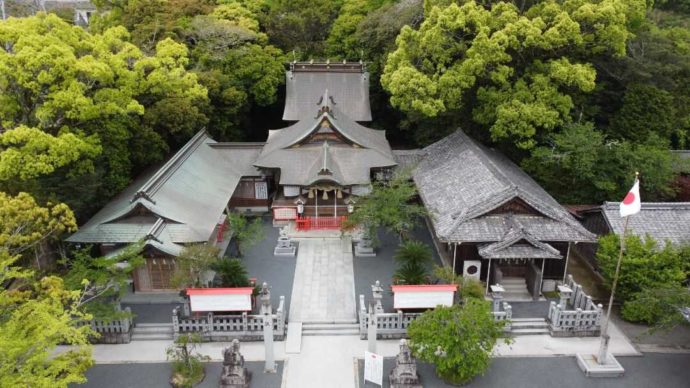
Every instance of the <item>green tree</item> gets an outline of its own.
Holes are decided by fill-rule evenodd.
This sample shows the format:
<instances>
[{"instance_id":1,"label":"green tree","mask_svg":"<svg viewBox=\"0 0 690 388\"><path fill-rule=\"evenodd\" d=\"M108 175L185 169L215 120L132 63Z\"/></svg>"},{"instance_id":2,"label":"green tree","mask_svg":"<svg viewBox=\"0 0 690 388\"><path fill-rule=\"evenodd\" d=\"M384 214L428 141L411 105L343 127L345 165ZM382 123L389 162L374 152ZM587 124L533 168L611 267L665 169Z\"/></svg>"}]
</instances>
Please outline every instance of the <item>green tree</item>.
<instances>
[{"instance_id":1,"label":"green tree","mask_svg":"<svg viewBox=\"0 0 690 388\"><path fill-rule=\"evenodd\" d=\"M191 136L206 119L201 110L207 101L206 90L198 83L195 75L184 70L188 60L186 47L170 40L159 41L153 55L147 56L129 41L129 35L123 27L110 28L99 34L90 34L81 28L70 25L54 15L40 13L32 17L8 20L0 23L0 46L10 49L0 51L0 127L3 133L0 142L0 185L8 192L29 191L43 201L57 192L62 194L59 199L70 204L82 202L98 203L109 198L128 184L133 170L162 159L169 145L176 146ZM90 198L79 198L65 187L82 185L84 179L90 179L100 186L90 192ZM62 179L46 180L56 174ZM53 182L57 187L47 186Z\"/></svg>"},{"instance_id":2,"label":"green tree","mask_svg":"<svg viewBox=\"0 0 690 388\"><path fill-rule=\"evenodd\" d=\"M375 182L371 191L368 195L357 198L354 211L348 218L343 226L343 230L351 230L359 226L363 227L370 238L377 243L377 229L381 227L399 236L404 241L420 217L427 215L424 207L413 202L417 194L416 188L409 178L408 174L398 173L388 182Z\"/></svg>"},{"instance_id":3,"label":"green tree","mask_svg":"<svg viewBox=\"0 0 690 388\"><path fill-rule=\"evenodd\" d=\"M51 266L49 260L40 260L39 256L41 251L39 248L58 240L62 234L75 231L77 227L76 221L73 213L65 203L48 203L44 206L39 205L35 199L27 193L19 193L16 197L0 191L0 249L5 249L10 256L18 255L21 259L21 264L29 267L34 260L37 268L41 269L48 269L40 263L45 262Z\"/></svg>"},{"instance_id":4,"label":"green tree","mask_svg":"<svg viewBox=\"0 0 690 388\"><path fill-rule=\"evenodd\" d=\"M82 310L95 318L102 320L110 320L120 318L127 314L119 310L119 299L126 291L127 282L131 279L134 270L144 264L144 259L141 255L143 248L143 243L135 243L123 249L120 253L113 257L91 257L90 248L75 251L72 258L63 258L60 262L66 271L62 277L66 289L74 291L81 291L79 303Z\"/></svg>"},{"instance_id":5,"label":"green tree","mask_svg":"<svg viewBox=\"0 0 690 388\"><path fill-rule=\"evenodd\" d=\"M488 130L494 140L511 139L521 148L532 148L535 144L537 135L550 132L570 120L574 97L595 90L596 71L587 59L599 56L621 56L625 54L626 43L632 36L630 29L644 18L645 0L569 0L563 2L541 1L524 10L509 2L493 2L483 5L475 1L426 8L426 18L417 30L407 26L403 27L396 41L398 47L388 57L381 81L385 89L391 93L391 103L406 112L432 117L451 112L458 114L469 113L477 125Z\"/></svg>"},{"instance_id":6,"label":"green tree","mask_svg":"<svg viewBox=\"0 0 690 388\"><path fill-rule=\"evenodd\" d=\"M88 325L76 328L76 323L81 319L90 319L90 316L82 314L79 308L80 292L67 290L59 277L51 276L36 279L33 272L20 268L14 265L19 256L10 254L7 247L0 245L0 285L13 281L21 287L0 288L0 379L0 387L67 387L71 384L85 382L84 372L93 364L88 338L93 333ZM53 353L58 344L73 345L70 349L57 355Z\"/></svg>"},{"instance_id":7,"label":"green tree","mask_svg":"<svg viewBox=\"0 0 690 388\"><path fill-rule=\"evenodd\" d=\"M428 266L432 261L433 255L430 247L419 241L409 240L402 243L399 247L394 256L398 266L394 274L394 284L429 284Z\"/></svg>"},{"instance_id":8,"label":"green tree","mask_svg":"<svg viewBox=\"0 0 690 388\"><path fill-rule=\"evenodd\" d=\"M175 388L192 388L203 380L204 376L204 362L209 362L211 358L195 351L201 341L200 335L196 333L180 335L174 342L174 344L167 348L166 352L168 360L172 360L173 375L171 379L171 382Z\"/></svg>"},{"instance_id":9,"label":"green tree","mask_svg":"<svg viewBox=\"0 0 690 388\"><path fill-rule=\"evenodd\" d=\"M489 367L491 360L491 353L498 340L503 334L502 329L506 321L495 321L490 309L490 303L481 299L470 298L462 305L454 305L450 307L439 306L424 313L410 324L408 331L413 352L419 359L434 364L438 375L445 381L454 384L462 384L466 383L476 376L484 373Z\"/></svg>"},{"instance_id":10,"label":"green tree","mask_svg":"<svg viewBox=\"0 0 690 388\"><path fill-rule=\"evenodd\" d=\"M560 133L549 136L547 145L536 147L522 163L522 167L529 173L550 193L563 203L587 203L600 202L623 197L629 188L631 178L637 170L641 173L642 188L645 198L663 200L669 198L673 193L674 178L677 174L673 168L678 159L668 151L668 143L651 134L645 142L636 144L626 140L609 139L592 124L567 124Z\"/></svg>"},{"instance_id":11,"label":"green tree","mask_svg":"<svg viewBox=\"0 0 690 388\"><path fill-rule=\"evenodd\" d=\"M622 315L624 319L634 322L642 322L651 325L652 332L659 330L669 330L677 326L690 324L690 318L686 317L687 312L684 309L690 308L690 291L687 287L676 284L677 285L667 285L649 289L645 289L635 295L629 300L624 303L622 310Z\"/></svg>"},{"instance_id":12,"label":"green tree","mask_svg":"<svg viewBox=\"0 0 690 388\"><path fill-rule=\"evenodd\" d=\"M680 285L682 281L686 279L686 265L683 261L680 250L669 243L660 246L651 236L647 236L643 239L635 235L627 235L625 241L625 249L621 263L619 278L615 296L620 300L625 301L631 300L639 292L668 286ZM599 237L599 245L596 256L607 286L610 287L619 255L620 243L619 237L614 234Z\"/></svg>"},{"instance_id":13,"label":"green tree","mask_svg":"<svg viewBox=\"0 0 690 388\"><path fill-rule=\"evenodd\" d=\"M342 4L342 0L276 0L269 3L270 7L268 12L260 17L261 23L269 37L271 43L286 52L295 51L299 58L304 59L323 57L325 50L325 44L328 34Z\"/></svg>"},{"instance_id":14,"label":"green tree","mask_svg":"<svg viewBox=\"0 0 690 388\"><path fill-rule=\"evenodd\" d=\"M244 252L251 246L259 242L264 239L264 235L263 222L261 218L257 217L250 221L246 216L240 213L234 212L229 214L227 218L228 232L237 244L238 256L242 257Z\"/></svg>"},{"instance_id":15,"label":"green tree","mask_svg":"<svg viewBox=\"0 0 690 388\"><path fill-rule=\"evenodd\" d=\"M219 282L218 286L223 287L248 287L251 285L246 268L242 261L238 259L222 259L213 264L210 268L216 271Z\"/></svg>"},{"instance_id":16,"label":"green tree","mask_svg":"<svg viewBox=\"0 0 690 388\"><path fill-rule=\"evenodd\" d=\"M212 268L212 266L220 260L219 255L220 251L217 247L205 244L193 244L185 247L176 259L175 271L171 280L171 284L176 288L197 287L201 287L206 286L203 281L203 277L204 273Z\"/></svg>"}]
</instances>

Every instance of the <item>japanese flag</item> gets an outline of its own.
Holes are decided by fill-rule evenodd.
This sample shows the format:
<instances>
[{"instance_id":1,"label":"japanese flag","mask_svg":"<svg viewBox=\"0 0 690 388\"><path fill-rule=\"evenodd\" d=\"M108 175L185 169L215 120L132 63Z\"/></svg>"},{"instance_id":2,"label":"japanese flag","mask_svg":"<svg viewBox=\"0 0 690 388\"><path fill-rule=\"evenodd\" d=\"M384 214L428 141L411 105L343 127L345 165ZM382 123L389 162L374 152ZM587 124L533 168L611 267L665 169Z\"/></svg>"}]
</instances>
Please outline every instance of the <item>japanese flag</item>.
<instances>
[{"instance_id":1,"label":"japanese flag","mask_svg":"<svg viewBox=\"0 0 690 388\"><path fill-rule=\"evenodd\" d=\"M641 206L641 201L639 191L639 181L640 180L636 179L634 184L623 200L620 204L620 213L621 217L625 217L640 212Z\"/></svg>"}]
</instances>

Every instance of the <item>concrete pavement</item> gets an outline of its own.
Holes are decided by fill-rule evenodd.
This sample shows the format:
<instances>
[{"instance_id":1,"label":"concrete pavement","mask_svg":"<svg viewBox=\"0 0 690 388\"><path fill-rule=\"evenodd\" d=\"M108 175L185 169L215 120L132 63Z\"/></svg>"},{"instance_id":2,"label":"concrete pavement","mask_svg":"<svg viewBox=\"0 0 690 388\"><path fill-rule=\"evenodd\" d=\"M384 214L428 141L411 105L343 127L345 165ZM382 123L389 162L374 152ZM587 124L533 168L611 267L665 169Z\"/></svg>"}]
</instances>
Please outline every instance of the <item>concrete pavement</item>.
<instances>
[{"instance_id":1,"label":"concrete pavement","mask_svg":"<svg viewBox=\"0 0 690 388\"><path fill-rule=\"evenodd\" d=\"M355 311L354 280L352 253L343 252L340 238L311 238L299 240L299 248L292 292L292 302L290 307L289 322L323 322L350 321L356 319Z\"/></svg>"},{"instance_id":2,"label":"concrete pavement","mask_svg":"<svg viewBox=\"0 0 690 388\"><path fill-rule=\"evenodd\" d=\"M283 388L313 388L331 387L353 388L355 384L353 359L362 358L368 342L355 336L315 336L302 338L302 349L300 354L285 354L285 341L275 342L275 356L277 360L287 360ZM572 356L580 352L596 352L599 344L599 338L553 338L547 335L518 337L512 345L499 344L495 350L495 356L500 358L509 357ZM137 341L129 344L117 345L94 345L93 356L98 364L133 363L154 363L166 361L165 350L173 341ZM610 350L617 356L635 356L640 354L613 323L609 327L612 336ZM242 352L247 361L264 361L263 342L248 342L242 344ZM222 350L230 344L226 342L200 344L199 353L207 355L214 361L222 361ZM394 357L398 351L399 340L378 340L378 353L386 357Z\"/></svg>"}]
</instances>

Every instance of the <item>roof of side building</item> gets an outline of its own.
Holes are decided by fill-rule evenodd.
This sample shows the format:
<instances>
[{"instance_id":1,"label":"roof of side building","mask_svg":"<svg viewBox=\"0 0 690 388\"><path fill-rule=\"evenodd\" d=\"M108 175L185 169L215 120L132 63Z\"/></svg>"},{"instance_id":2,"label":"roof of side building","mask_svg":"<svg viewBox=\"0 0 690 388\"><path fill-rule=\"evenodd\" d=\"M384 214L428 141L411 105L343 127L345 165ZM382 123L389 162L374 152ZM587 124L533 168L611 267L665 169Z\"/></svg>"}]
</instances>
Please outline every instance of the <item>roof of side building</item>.
<instances>
[{"instance_id":1,"label":"roof of side building","mask_svg":"<svg viewBox=\"0 0 690 388\"><path fill-rule=\"evenodd\" d=\"M629 216L628 225L628 230L639 236L649 235L657 241L661 243L668 241L674 244L686 244L690 243L690 202L666 203L661 203L643 202L639 213ZM618 235L622 234L624 221L620 216L619 210L620 202L605 202L601 207L604 216L611 230Z\"/></svg>"}]
</instances>

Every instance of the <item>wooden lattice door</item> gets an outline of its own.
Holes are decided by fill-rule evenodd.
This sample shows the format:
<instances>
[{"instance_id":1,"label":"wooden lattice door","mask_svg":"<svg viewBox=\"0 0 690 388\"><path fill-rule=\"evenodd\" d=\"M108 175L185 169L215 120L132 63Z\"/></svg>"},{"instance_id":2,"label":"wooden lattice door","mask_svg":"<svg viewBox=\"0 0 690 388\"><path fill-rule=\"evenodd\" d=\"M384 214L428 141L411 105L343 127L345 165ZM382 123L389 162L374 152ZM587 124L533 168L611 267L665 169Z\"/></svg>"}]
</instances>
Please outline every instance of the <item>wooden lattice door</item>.
<instances>
[{"instance_id":1,"label":"wooden lattice door","mask_svg":"<svg viewBox=\"0 0 690 388\"><path fill-rule=\"evenodd\" d=\"M162 257L154 257L146 260L147 269L149 274L151 289L168 289L172 288L170 281L174 271L174 259Z\"/></svg>"}]
</instances>

